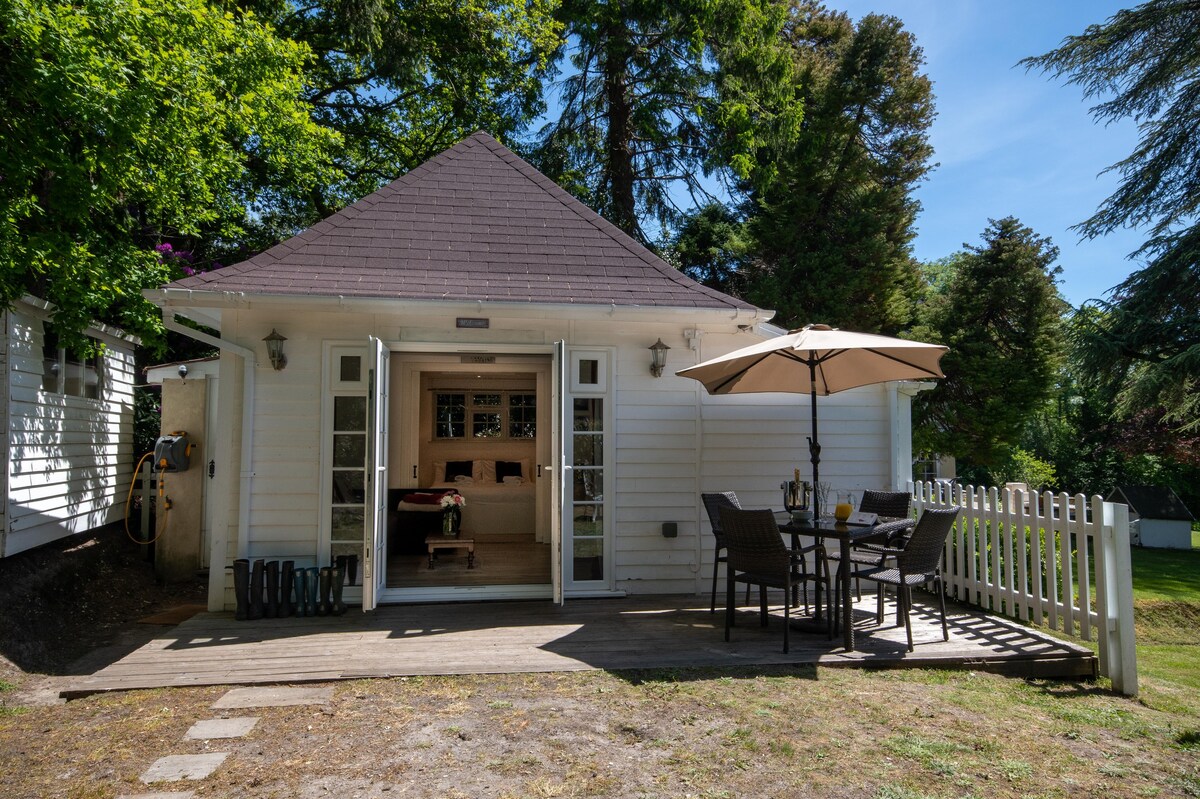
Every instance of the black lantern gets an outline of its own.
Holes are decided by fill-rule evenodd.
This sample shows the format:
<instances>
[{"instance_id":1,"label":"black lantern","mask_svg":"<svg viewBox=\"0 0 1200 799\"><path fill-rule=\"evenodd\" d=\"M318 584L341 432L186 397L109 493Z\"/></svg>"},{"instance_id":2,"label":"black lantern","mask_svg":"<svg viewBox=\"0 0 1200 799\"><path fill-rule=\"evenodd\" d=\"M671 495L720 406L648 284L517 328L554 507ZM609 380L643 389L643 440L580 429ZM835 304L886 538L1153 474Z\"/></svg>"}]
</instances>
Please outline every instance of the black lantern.
<instances>
[{"instance_id":1,"label":"black lantern","mask_svg":"<svg viewBox=\"0 0 1200 799\"><path fill-rule=\"evenodd\" d=\"M276 370L282 370L287 364L287 359L283 351L283 343L288 339L279 333L273 328L270 334L262 340L267 343L268 356L272 366Z\"/></svg>"},{"instance_id":2,"label":"black lantern","mask_svg":"<svg viewBox=\"0 0 1200 799\"><path fill-rule=\"evenodd\" d=\"M661 377L666 361L666 352L671 348L662 342L660 337L654 345L649 346L652 354L652 360L650 368L651 374L656 378Z\"/></svg>"}]
</instances>

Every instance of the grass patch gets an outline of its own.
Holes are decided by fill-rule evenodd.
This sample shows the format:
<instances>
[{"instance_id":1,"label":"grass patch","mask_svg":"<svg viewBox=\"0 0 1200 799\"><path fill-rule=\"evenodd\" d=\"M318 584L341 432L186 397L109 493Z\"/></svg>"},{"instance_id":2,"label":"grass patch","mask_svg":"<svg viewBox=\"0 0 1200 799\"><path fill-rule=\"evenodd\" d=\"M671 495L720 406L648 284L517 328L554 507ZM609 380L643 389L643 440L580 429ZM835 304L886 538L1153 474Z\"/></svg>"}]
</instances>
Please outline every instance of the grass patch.
<instances>
[{"instance_id":1,"label":"grass patch","mask_svg":"<svg viewBox=\"0 0 1200 799\"><path fill-rule=\"evenodd\" d=\"M1184 550L1150 549L1135 546L1131 551L1131 562L1133 573L1133 591L1135 601L1154 600L1168 600L1200 602L1200 549Z\"/></svg>"},{"instance_id":2,"label":"grass patch","mask_svg":"<svg viewBox=\"0 0 1200 799\"><path fill-rule=\"evenodd\" d=\"M1200 523L1193 526L1192 551L1133 548L1131 554L1140 697L1143 703L1169 712L1200 715L1200 617Z\"/></svg>"}]
</instances>

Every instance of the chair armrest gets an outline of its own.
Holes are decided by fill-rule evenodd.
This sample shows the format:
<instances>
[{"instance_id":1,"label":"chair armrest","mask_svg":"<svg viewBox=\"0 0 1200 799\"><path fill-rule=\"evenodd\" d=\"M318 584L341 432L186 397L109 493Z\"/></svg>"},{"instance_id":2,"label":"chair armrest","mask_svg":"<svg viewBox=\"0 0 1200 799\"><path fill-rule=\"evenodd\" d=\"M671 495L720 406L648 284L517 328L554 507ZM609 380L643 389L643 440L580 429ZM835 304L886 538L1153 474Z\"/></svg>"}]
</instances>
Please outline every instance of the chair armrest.
<instances>
[{"instance_id":1,"label":"chair armrest","mask_svg":"<svg viewBox=\"0 0 1200 799\"><path fill-rule=\"evenodd\" d=\"M859 548L875 554L878 554L884 557L894 557L902 553L904 548L872 545L864 545Z\"/></svg>"}]
</instances>

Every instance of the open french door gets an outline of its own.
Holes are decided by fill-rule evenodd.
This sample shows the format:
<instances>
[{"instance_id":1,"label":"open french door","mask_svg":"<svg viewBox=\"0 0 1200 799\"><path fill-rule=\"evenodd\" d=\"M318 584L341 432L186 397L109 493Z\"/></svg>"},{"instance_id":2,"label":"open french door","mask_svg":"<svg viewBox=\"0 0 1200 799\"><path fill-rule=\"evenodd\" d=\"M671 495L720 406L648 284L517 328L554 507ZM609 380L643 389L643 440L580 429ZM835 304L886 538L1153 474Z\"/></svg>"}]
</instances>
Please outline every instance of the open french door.
<instances>
[{"instance_id":1,"label":"open french door","mask_svg":"<svg viewBox=\"0 0 1200 799\"><path fill-rule=\"evenodd\" d=\"M571 517L571 496L569 490L573 456L567 449L571 440L570 433L571 416L566 394L568 385L567 374L568 366L565 354L565 341L555 341L554 352L552 402L553 413L552 432L553 464L552 475L553 500L551 504L551 570L553 601L557 604L563 604L563 544L564 526Z\"/></svg>"},{"instance_id":2,"label":"open french door","mask_svg":"<svg viewBox=\"0 0 1200 799\"><path fill-rule=\"evenodd\" d=\"M374 610L378 597L386 582L386 544L387 503L388 369L390 352L381 340L370 336L371 366L368 372L368 397L366 486L368 503L364 535L362 606L364 611Z\"/></svg>"}]
</instances>

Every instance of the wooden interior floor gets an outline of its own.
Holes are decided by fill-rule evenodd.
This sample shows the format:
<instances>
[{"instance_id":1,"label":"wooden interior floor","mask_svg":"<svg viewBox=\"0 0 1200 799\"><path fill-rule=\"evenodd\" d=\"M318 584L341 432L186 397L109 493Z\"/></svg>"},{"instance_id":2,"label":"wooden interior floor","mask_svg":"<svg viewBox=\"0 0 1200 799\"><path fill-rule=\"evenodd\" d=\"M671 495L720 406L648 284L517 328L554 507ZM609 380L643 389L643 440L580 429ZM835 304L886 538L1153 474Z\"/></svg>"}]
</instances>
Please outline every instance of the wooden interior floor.
<instances>
[{"instance_id":1,"label":"wooden interior floor","mask_svg":"<svg viewBox=\"0 0 1200 799\"><path fill-rule=\"evenodd\" d=\"M463 549L438 550L434 567L430 570L428 557L424 555L397 555L388 557L387 588L398 588L444 586L525 585L549 584L551 580L550 565L550 545L536 543L531 536L522 538L476 538L474 568L468 568L467 552Z\"/></svg>"},{"instance_id":2,"label":"wooden interior floor","mask_svg":"<svg viewBox=\"0 0 1200 799\"><path fill-rule=\"evenodd\" d=\"M1091 650L1009 621L963 607L949 607L950 642L943 642L937 612L919 603L914 614L915 653L907 653L903 627L876 627L865 622L874 615L874 597L865 596L858 610L862 620L857 651L847 652L823 634L792 633L790 654L782 654L782 620L776 612L767 628L759 627L757 609L740 609L731 642L724 642L722 613L709 614L707 596L653 596L614 599L569 599L562 607L543 601L384 606L369 614L353 609L343 616L235 621L231 613L203 613L165 632L133 653L91 675L73 680L61 694L69 698L107 691L176 686L286 683L411 675L708 667L739 667L782 664L896 668L919 667L963 668L1051 678L1087 678L1096 676L1097 661Z\"/></svg>"}]
</instances>

